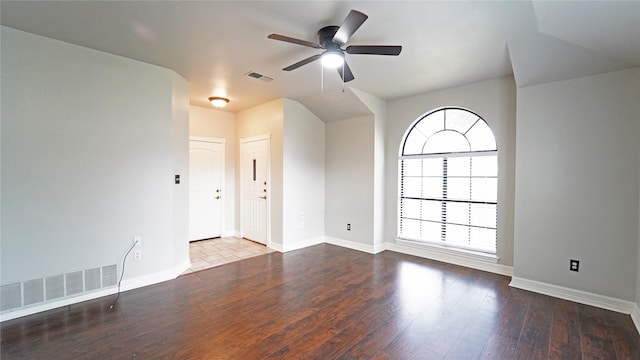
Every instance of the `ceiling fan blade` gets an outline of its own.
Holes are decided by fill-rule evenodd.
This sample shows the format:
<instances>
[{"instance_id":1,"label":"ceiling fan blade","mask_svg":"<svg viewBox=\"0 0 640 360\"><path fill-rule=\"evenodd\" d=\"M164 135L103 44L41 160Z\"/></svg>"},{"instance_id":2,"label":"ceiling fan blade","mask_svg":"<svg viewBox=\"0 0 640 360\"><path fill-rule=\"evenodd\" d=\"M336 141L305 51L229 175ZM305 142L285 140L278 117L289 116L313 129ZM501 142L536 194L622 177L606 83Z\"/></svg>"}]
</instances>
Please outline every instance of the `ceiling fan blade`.
<instances>
[{"instance_id":1,"label":"ceiling fan blade","mask_svg":"<svg viewBox=\"0 0 640 360\"><path fill-rule=\"evenodd\" d=\"M355 10L351 10L333 37L333 41L341 44L345 44L362 24L369 17L365 14Z\"/></svg>"},{"instance_id":2,"label":"ceiling fan blade","mask_svg":"<svg viewBox=\"0 0 640 360\"><path fill-rule=\"evenodd\" d=\"M296 69L307 64L319 59L322 55L323 54L318 54L313 56L312 56L302 60L289 66L282 69L282 70L287 71L291 71Z\"/></svg>"},{"instance_id":3,"label":"ceiling fan blade","mask_svg":"<svg viewBox=\"0 0 640 360\"><path fill-rule=\"evenodd\" d=\"M282 35L276 34L270 34L267 38L271 39L287 42L305 46L318 49L322 47L318 44L308 41L294 38Z\"/></svg>"},{"instance_id":4,"label":"ceiling fan blade","mask_svg":"<svg viewBox=\"0 0 640 360\"><path fill-rule=\"evenodd\" d=\"M390 55L395 56L399 55L402 49L402 46L378 45L355 45L349 46L344 51L350 54L359 54L382 55Z\"/></svg>"},{"instance_id":5,"label":"ceiling fan blade","mask_svg":"<svg viewBox=\"0 0 640 360\"><path fill-rule=\"evenodd\" d=\"M343 65L337 68L337 70L344 83L354 80L354 77L351 70L346 61L345 61ZM343 68L344 66L344 71L343 73Z\"/></svg>"}]
</instances>

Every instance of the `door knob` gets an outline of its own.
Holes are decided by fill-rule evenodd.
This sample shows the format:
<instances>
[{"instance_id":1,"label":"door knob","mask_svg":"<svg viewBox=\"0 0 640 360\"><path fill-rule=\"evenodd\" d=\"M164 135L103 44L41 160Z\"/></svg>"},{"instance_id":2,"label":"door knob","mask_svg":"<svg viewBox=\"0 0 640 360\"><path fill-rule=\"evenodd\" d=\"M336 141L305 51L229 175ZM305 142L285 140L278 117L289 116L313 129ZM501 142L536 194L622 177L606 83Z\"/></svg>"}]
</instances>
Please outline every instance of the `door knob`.
<instances>
[{"instance_id":1,"label":"door knob","mask_svg":"<svg viewBox=\"0 0 640 360\"><path fill-rule=\"evenodd\" d=\"M220 199L221 197L220 196L216 196L215 199Z\"/></svg>"},{"instance_id":2,"label":"door knob","mask_svg":"<svg viewBox=\"0 0 640 360\"><path fill-rule=\"evenodd\" d=\"M265 199L266 201L267 197L265 196L260 196L260 199Z\"/></svg>"}]
</instances>

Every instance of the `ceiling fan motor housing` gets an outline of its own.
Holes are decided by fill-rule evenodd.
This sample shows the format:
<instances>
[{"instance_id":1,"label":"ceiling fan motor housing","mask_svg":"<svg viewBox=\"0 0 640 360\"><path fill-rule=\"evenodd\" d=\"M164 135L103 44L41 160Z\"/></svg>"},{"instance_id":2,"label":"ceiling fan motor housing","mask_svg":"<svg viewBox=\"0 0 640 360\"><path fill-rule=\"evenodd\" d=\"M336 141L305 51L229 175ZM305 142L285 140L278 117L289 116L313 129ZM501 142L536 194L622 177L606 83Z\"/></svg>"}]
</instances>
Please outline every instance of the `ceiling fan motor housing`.
<instances>
[{"instance_id":1,"label":"ceiling fan motor housing","mask_svg":"<svg viewBox=\"0 0 640 360\"><path fill-rule=\"evenodd\" d=\"M318 42L322 48L326 49L339 48L342 44L334 42L333 38L340 27L338 26L325 26L319 30L317 34L318 38Z\"/></svg>"}]
</instances>

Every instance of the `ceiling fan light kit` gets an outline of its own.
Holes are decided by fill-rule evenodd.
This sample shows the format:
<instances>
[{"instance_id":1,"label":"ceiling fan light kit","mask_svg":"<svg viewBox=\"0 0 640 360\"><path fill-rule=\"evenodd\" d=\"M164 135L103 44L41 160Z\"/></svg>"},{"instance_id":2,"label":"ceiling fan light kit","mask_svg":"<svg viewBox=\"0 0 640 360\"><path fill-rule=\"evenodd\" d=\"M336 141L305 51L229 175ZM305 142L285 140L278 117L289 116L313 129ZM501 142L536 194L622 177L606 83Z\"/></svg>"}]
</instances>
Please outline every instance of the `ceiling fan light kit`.
<instances>
[{"instance_id":1,"label":"ceiling fan light kit","mask_svg":"<svg viewBox=\"0 0 640 360\"><path fill-rule=\"evenodd\" d=\"M333 50L328 50L321 55L321 61L324 66L328 68L336 68L341 67L344 63L344 56L341 52Z\"/></svg>"},{"instance_id":2,"label":"ceiling fan light kit","mask_svg":"<svg viewBox=\"0 0 640 360\"><path fill-rule=\"evenodd\" d=\"M226 98L220 97L210 97L208 98L210 102L214 107L219 108L225 107L229 102L230 100Z\"/></svg>"},{"instance_id":3,"label":"ceiling fan light kit","mask_svg":"<svg viewBox=\"0 0 640 360\"><path fill-rule=\"evenodd\" d=\"M343 48L355 32L364 22L368 17L366 14L352 9L340 26L327 26L320 29L317 34L318 38L317 43L277 34L270 34L268 38L313 48L316 49L325 49L323 53L314 55L284 68L283 71L291 71L321 58L322 66L336 68L343 82L352 81L354 77L349 66L346 61L345 54L378 55L383 55L396 56L400 54L403 46L391 45L353 45Z\"/></svg>"}]
</instances>

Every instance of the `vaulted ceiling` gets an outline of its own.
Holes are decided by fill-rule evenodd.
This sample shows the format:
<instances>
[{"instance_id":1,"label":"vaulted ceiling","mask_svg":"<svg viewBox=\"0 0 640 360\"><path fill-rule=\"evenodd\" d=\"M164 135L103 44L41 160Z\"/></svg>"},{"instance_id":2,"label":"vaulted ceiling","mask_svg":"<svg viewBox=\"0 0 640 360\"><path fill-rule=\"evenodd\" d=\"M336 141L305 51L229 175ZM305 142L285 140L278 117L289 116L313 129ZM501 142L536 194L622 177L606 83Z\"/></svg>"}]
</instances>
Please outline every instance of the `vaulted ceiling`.
<instances>
[{"instance_id":1,"label":"vaulted ceiling","mask_svg":"<svg viewBox=\"0 0 640 360\"><path fill-rule=\"evenodd\" d=\"M297 99L326 122L367 114L368 110L350 88L388 100L512 74L519 87L640 66L640 1L574 1L570 2L522 1L139 1L1 1L0 8L2 25L172 69L190 81L190 104L209 107L208 96L225 96L232 100L225 111L236 112L281 97ZM276 33L316 42L316 32L325 25L340 25L351 9L366 13L369 17L346 45L390 44L404 46L400 56L346 55L356 79L343 85L335 70L323 72L318 61L289 72L281 71L284 67L319 52L319 50L268 39L267 34ZM274 79L268 82L245 76L251 70Z\"/></svg>"}]
</instances>

